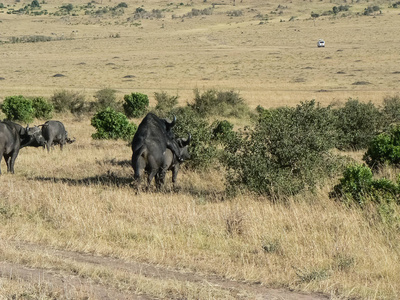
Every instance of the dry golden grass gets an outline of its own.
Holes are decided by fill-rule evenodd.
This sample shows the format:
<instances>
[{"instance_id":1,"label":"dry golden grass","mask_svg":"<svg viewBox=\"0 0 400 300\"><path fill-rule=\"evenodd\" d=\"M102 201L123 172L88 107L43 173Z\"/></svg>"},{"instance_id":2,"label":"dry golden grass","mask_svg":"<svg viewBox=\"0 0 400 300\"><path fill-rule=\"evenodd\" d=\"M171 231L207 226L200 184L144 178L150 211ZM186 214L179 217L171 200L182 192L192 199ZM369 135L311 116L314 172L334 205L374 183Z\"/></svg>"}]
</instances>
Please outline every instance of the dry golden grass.
<instances>
[{"instance_id":1,"label":"dry golden grass","mask_svg":"<svg viewBox=\"0 0 400 300\"><path fill-rule=\"evenodd\" d=\"M179 193L169 192L172 183L167 183L167 192L135 193L129 184L132 178L132 171L129 162L131 150L124 141L94 141L89 137L93 129L87 120L61 119L70 133L78 137L77 142L67 146L63 153L58 149L48 154L40 149L22 149L16 162L16 175L2 174L0 189L1 252L3 260L36 268L55 269L113 287L120 291L134 291L161 298L185 297L194 299L219 298L242 298L223 289L165 278L151 278L130 274L105 266L95 266L73 260L52 257L51 248L122 259L127 262L133 261L207 275L213 274L237 281L258 282L273 287L282 287L311 292L322 292L336 299L352 298L373 299L396 299L399 295L399 244L398 229L383 224L373 206L363 211L357 208L347 208L327 197L335 181L313 194L305 194L280 204L274 204L266 199L245 195L223 201L223 178L221 172L203 173L181 172ZM26 250L17 243L38 245L38 251ZM6 288L2 288L0 294L10 295ZM254 294L249 293L243 298L253 298Z\"/></svg>"},{"instance_id":2,"label":"dry golden grass","mask_svg":"<svg viewBox=\"0 0 400 300\"><path fill-rule=\"evenodd\" d=\"M109 286L121 293L128 291L160 298L220 299L257 298L256 291L242 287L235 292L209 283L210 276L310 292L321 292L335 299L396 299L400 297L399 230L383 223L374 207L363 210L344 207L328 198L328 193L337 182L331 182L314 194L305 194L278 204L246 194L227 200L224 195L224 177L221 171L194 173L183 170L179 175L179 192L173 192L169 181L165 193L152 192L136 194L130 185L133 173L130 164L131 151L127 143L120 141L93 141L89 117L81 119L60 115L55 118L64 122L70 135L78 139L61 153L58 148L49 154L39 149L22 149L16 163L16 175L4 174L0 177L0 252L3 261L23 266L51 270L88 280L87 286L98 284ZM331 1L306 2L274 1L236 1L236 6L218 4L213 15L182 20L172 18L171 14L182 15L194 7L205 8L212 4L193 0L193 6L174 7L163 19L141 20L139 26L132 26L125 19L137 7L166 8L169 1L132 1L125 15L119 18L67 17L42 16L36 17L0 14L3 41L10 37L27 35L64 36L72 39L40 43L0 44L2 58L0 99L15 94L49 96L59 89L77 90L92 98L95 91L108 87L118 90L119 97L131 92L147 93L154 106L153 93L161 91L179 95L181 105L192 100L194 88L235 89L251 107L291 105L313 98L324 104L354 98L379 104L385 96L398 94L399 68L393 49L398 49L399 10L387 9L387 1L374 1L383 7L381 16L309 19L311 11L321 12L332 8ZM56 256L51 253L54 249L113 258L129 263L140 262L188 274L194 272L209 279L199 282L186 282L168 277L148 277L113 268ZM96 299L96 295L80 290L71 296L54 284L39 284L2 276L0 283L0 299L26 292L40 298L85 298ZM230 18L225 12L236 9L244 10L244 17ZM258 13L270 15L270 22L263 24L254 16ZM280 5L288 6L281 15L269 14ZM49 0L45 6L51 11L62 2ZM326 40L327 48L317 49L316 43L320 37ZM354 9L360 11L373 3L361 1ZM18 244L37 247L33 252ZM51 77L58 72L67 76L60 78ZM107 5L117 5L120 1L111 0ZM362 81L371 83L367 85L352 85ZM86 1L68 1L76 5ZM362 154L350 154L358 160ZM293 16L298 17L292 22L287 21ZM388 177L396 172L387 170ZM118 33L121 38L109 38Z\"/></svg>"}]
</instances>

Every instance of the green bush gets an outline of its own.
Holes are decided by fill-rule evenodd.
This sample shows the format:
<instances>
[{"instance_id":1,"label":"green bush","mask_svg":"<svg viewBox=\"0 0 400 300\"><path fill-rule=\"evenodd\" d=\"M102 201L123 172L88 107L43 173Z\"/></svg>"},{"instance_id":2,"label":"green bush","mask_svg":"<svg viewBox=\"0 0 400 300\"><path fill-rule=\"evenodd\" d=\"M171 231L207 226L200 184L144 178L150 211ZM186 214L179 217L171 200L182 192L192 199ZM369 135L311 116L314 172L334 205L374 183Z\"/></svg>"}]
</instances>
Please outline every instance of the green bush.
<instances>
[{"instance_id":1,"label":"green bush","mask_svg":"<svg viewBox=\"0 0 400 300\"><path fill-rule=\"evenodd\" d=\"M125 95L124 98L123 108L127 117L132 118L138 118L144 116L144 115L147 111L149 104L149 100L147 95L139 93L132 93L129 95Z\"/></svg>"},{"instance_id":2,"label":"green bush","mask_svg":"<svg viewBox=\"0 0 400 300\"><path fill-rule=\"evenodd\" d=\"M54 110L59 113L68 112L78 115L82 114L88 111L85 101L85 96L78 92L69 91L65 90L61 90L54 93L54 94L50 99L54 107Z\"/></svg>"},{"instance_id":3,"label":"green bush","mask_svg":"<svg viewBox=\"0 0 400 300\"><path fill-rule=\"evenodd\" d=\"M18 96L12 96L6 97L4 101L1 106L1 108L7 119L19 121L23 122L28 123L32 121L34 117L35 111L32 105L32 101L20 95Z\"/></svg>"},{"instance_id":4,"label":"green bush","mask_svg":"<svg viewBox=\"0 0 400 300\"><path fill-rule=\"evenodd\" d=\"M101 90L100 90L95 93L94 98L98 101L94 103L94 106L97 112L98 111L103 110L109 107L117 111L122 111L122 109L121 104L117 102L116 97L116 90L109 88L105 88Z\"/></svg>"},{"instance_id":5,"label":"green bush","mask_svg":"<svg viewBox=\"0 0 400 300\"><path fill-rule=\"evenodd\" d=\"M381 112L371 102L367 103L362 103L357 100L349 99L345 104L345 106L336 110L337 121L336 126L338 133L338 137L337 148L341 150L354 150L365 149L373 138L381 131L384 125L384 120Z\"/></svg>"},{"instance_id":6,"label":"green bush","mask_svg":"<svg viewBox=\"0 0 400 300\"><path fill-rule=\"evenodd\" d=\"M379 135L372 139L365 154L364 155L363 159L366 163L366 164L372 168L378 168L385 164L393 165L398 166L400 165L400 124L392 127L388 133L383 133Z\"/></svg>"},{"instance_id":7,"label":"green bush","mask_svg":"<svg viewBox=\"0 0 400 300\"><path fill-rule=\"evenodd\" d=\"M262 110L258 122L254 128L247 128L239 134L234 136L225 146L224 163L228 169L227 176L228 190L234 191L235 189L242 188L261 194L265 194L275 196L295 194L306 188L313 188L317 183L338 171L342 166L338 159L327 150L334 147L336 139L335 122L335 116L330 108L321 108L314 100L300 104L296 108L286 107L268 110Z\"/></svg>"},{"instance_id":8,"label":"green bush","mask_svg":"<svg viewBox=\"0 0 400 300\"><path fill-rule=\"evenodd\" d=\"M37 97L32 99L32 105L34 109L35 113L34 114L35 118L40 119L50 119L52 118L53 106L52 104L42 97Z\"/></svg>"},{"instance_id":9,"label":"green bush","mask_svg":"<svg viewBox=\"0 0 400 300\"><path fill-rule=\"evenodd\" d=\"M117 112L109 107L104 110L96 113L91 120L91 124L97 131L96 133L92 134L92 138L97 139L121 139L131 141L137 129L137 127L134 123L130 123L126 116L122 113Z\"/></svg>"}]
</instances>

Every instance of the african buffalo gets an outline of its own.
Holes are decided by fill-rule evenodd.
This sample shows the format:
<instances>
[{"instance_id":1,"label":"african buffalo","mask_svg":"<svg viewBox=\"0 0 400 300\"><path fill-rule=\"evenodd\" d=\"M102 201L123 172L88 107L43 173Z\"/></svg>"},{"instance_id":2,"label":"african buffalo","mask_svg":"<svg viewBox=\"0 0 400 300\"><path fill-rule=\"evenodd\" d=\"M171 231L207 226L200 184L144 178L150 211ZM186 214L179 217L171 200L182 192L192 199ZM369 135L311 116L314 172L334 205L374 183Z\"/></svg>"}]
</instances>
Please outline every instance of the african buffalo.
<instances>
[{"instance_id":1,"label":"african buffalo","mask_svg":"<svg viewBox=\"0 0 400 300\"><path fill-rule=\"evenodd\" d=\"M152 113L148 113L139 125L132 142L132 166L134 170L134 179L139 182L144 169L148 170L148 186L149 186L154 176L158 173L160 168L163 164L164 159L164 155L167 149L170 149L176 157L178 161L182 161L181 153L177 143L174 142L174 133L171 131L176 122L175 116L172 122L165 119L162 119Z\"/></svg>"},{"instance_id":2,"label":"african buffalo","mask_svg":"<svg viewBox=\"0 0 400 300\"><path fill-rule=\"evenodd\" d=\"M44 146L46 141L45 140L43 136L39 127L37 126L31 127L30 128L28 124L26 128L25 128L19 124L16 123L8 120L3 120L2 122L14 128L18 133L20 137L20 149L29 146L33 147L37 147Z\"/></svg>"},{"instance_id":3,"label":"african buffalo","mask_svg":"<svg viewBox=\"0 0 400 300\"><path fill-rule=\"evenodd\" d=\"M174 185L176 182L177 176L180 166L182 162L178 161L176 157L171 150L167 148L164 154L164 158L163 163L159 171L156 175L155 181L158 188L164 184L165 180L166 171L171 170L172 172L172 181ZM180 154L183 161L190 159L190 155L188 149L189 144L191 139L190 133L187 139L179 138L173 141L177 144L180 151Z\"/></svg>"},{"instance_id":4,"label":"african buffalo","mask_svg":"<svg viewBox=\"0 0 400 300\"><path fill-rule=\"evenodd\" d=\"M8 172L14 173L14 165L20 149L26 146L30 146L33 141L39 144L45 142L38 127L29 128L29 126L25 129L20 125L16 123L9 121L2 121L0 124L0 162L2 157L5 159L7 167ZM1 168L0 173L1 175Z\"/></svg>"},{"instance_id":5,"label":"african buffalo","mask_svg":"<svg viewBox=\"0 0 400 300\"><path fill-rule=\"evenodd\" d=\"M46 142L45 144L48 152L50 151L50 147L54 147L52 146L59 144L60 146L61 151L66 143L72 143L76 140L71 140L68 136L68 134L64 126L60 121L50 120L39 126L42 126L42 134Z\"/></svg>"}]
</instances>

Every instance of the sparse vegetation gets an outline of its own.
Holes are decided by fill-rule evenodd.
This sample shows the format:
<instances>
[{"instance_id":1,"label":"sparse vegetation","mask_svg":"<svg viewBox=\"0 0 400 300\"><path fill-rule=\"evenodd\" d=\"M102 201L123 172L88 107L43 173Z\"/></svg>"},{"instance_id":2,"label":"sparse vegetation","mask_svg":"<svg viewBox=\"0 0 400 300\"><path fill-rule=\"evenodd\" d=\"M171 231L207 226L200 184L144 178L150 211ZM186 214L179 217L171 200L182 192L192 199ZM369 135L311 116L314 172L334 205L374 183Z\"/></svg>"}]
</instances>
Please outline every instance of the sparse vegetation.
<instances>
[{"instance_id":1,"label":"sparse vegetation","mask_svg":"<svg viewBox=\"0 0 400 300\"><path fill-rule=\"evenodd\" d=\"M70 112L76 115L80 115L87 112L87 106L85 101L85 97L82 93L65 90L59 90L61 91L56 91L50 100L54 107L54 111L61 113L66 112Z\"/></svg>"},{"instance_id":2,"label":"sparse vegetation","mask_svg":"<svg viewBox=\"0 0 400 300\"><path fill-rule=\"evenodd\" d=\"M122 111L122 104L118 102L117 103L116 94L116 90L109 88L104 88L104 89L97 91L94 96L97 101L93 104L95 110L103 110L109 107L117 111Z\"/></svg>"},{"instance_id":3,"label":"sparse vegetation","mask_svg":"<svg viewBox=\"0 0 400 300\"><path fill-rule=\"evenodd\" d=\"M157 103L155 107L155 111L160 114L163 115L174 108L178 103L178 96L171 96L169 95L164 91L160 92L156 92L154 95L155 99Z\"/></svg>"}]
</instances>

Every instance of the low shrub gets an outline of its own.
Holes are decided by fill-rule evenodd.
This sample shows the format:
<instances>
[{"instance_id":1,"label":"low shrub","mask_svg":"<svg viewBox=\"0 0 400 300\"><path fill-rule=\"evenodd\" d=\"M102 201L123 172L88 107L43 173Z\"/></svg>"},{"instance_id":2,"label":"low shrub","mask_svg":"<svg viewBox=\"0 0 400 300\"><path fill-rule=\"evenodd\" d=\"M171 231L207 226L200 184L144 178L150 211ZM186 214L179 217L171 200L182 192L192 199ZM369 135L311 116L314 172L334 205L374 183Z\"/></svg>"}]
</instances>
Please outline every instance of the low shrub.
<instances>
[{"instance_id":1,"label":"low shrub","mask_svg":"<svg viewBox=\"0 0 400 300\"><path fill-rule=\"evenodd\" d=\"M109 88L105 88L101 90L100 90L95 93L94 98L98 101L93 104L96 111L104 110L108 107L109 107L117 111L122 111L122 105L116 101L116 90Z\"/></svg>"},{"instance_id":2,"label":"low shrub","mask_svg":"<svg viewBox=\"0 0 400 300\"><path fill-rule=\"evenodd\" d=\"M87 106L85 102L85 96L78 92L63 90L59 91L56 91L50 100L52 102L55 111L61 113L66 112L70 112L76 115L80 115L88 111Z\"/></svg>"},{"instance_id":3,"label":"low shrub","mask_svg":"<svg viewBox=\"0 0 400 300\"><path fill-rule=\"evenodd\" d=\"M373 174L371 169L364 165L357 164L348 166L344 172L339 184L335 186L333 190L330 194L330 197L338 199L348 204L357 203L363 208L368 201L378 204L378 210L381 205L386 205L392 203L399 203L400 190L399 187L398 182L395 183L390 180L385 178L373 179Z\"/></svg>"},{"instance_id":4,"label":"low shrub","mask_svg":"<svg viewBox=\"0 0 400 300\"><path fill-rule=\"evenodd\" d=\"M149 104L149 100L147 95L139 93L132 93L129 95L125 95L124 98L123 108L125 113L127 117L132 118L138 118L144 116L144 115L147 111Z\"/></svg>"},{"instance_id":5,"label":"low shrub","mask_svg":"<svg viewBox=\"0 0 400 300\"><path fill-rule=\"evenodd\" d=\"M168 112L174 108L178 103L178 96L171 96L166 93L166 92L163 91L159 93L158 92L154 93L155 99L157 103L155 109L156 110L158 114L164 114Z\"/></svg>"},{"instance_id":6,"label":"low shrub","mask_svg":"<svg viewBox=\"0 0 400 300\"><path fill-rule=\"evenodd\" d=\"M32 121L35 115L35 110L30 99L26 98L21 95L17 96L12 96L6 97L1 106L1 109L6 116L7 119L12 120L28 123Z\"/></svg>"},{"instance_id":7,"label":"low shrub","mask_svg":"<svg viewBox=\"0 0 400 300\"><path fill-rule=\"evenodd\" d=\"M137 127L134 123L130 123L126 116L122 113L116 111L109 107L104 110L98 112L91 118L91 124L97 131L96 133L92 134L92 138L97 139L121 139L131 141L137 129Z\"/></svg>"},{"instance_id":8,"label":"low shrub","mask_svg":"<svg viewBox=\"0 0 400 300\"><path fill-rule=\"evenodd\" d=\"M339 181L341 182L334 187L331 197L340 198L347 201L355 201L360 204L363 204L364 200L364 194L370 190L372 183L373 179L373 175L371 169L364 165L352 165L347 167L343 173L343 177Z\"/></svg>"},{"instance_id":9,"label":"low shrub","mask_svg":"<svg viewBox=\"0 0 400 300\"><path fill-rule=\"evenodd\" d=\"M42 97L37 97L32 99L32 105L34 109L34 114L35 118L44 120L53 118L52 117L53 109L54 109L52 104L44 98Z\"/></svg>"},{"instance_id":10,"label":"low shrub","mask_svg":"<svg viewBox=\"0 0 400 300\"><path fill-rule=\"evenodd\" d=\"M202 93L197 89L193 91L195 94L194 103L189 105L191 107L199 114L204 117L216 115L226 117L240 117L249 116L250 110L238 92L232 91L219 91L214 89L210 89Z\"/></svg>"}]
</instances>

